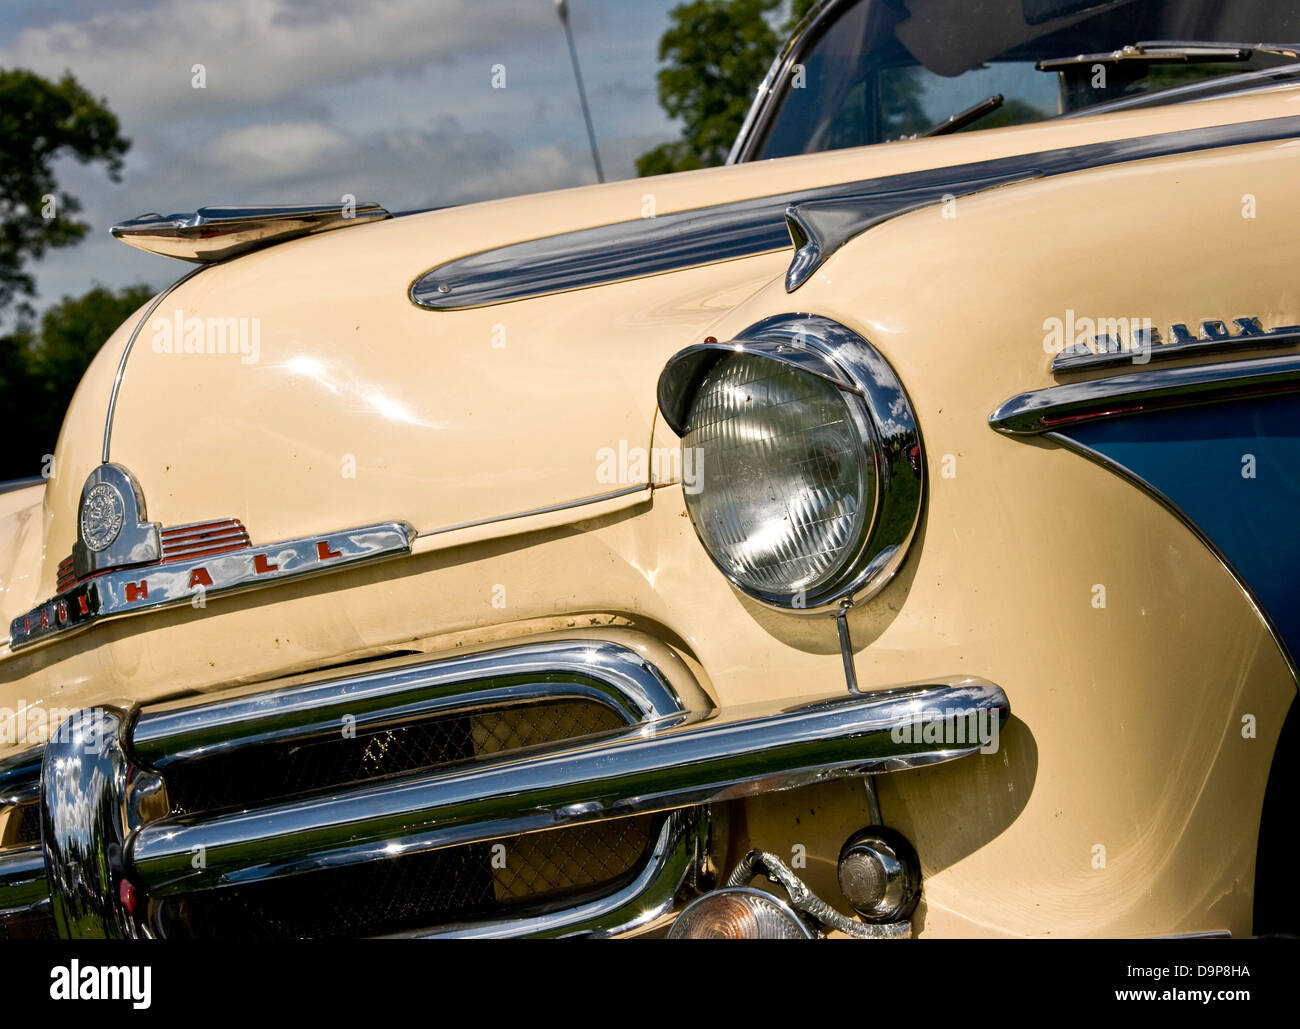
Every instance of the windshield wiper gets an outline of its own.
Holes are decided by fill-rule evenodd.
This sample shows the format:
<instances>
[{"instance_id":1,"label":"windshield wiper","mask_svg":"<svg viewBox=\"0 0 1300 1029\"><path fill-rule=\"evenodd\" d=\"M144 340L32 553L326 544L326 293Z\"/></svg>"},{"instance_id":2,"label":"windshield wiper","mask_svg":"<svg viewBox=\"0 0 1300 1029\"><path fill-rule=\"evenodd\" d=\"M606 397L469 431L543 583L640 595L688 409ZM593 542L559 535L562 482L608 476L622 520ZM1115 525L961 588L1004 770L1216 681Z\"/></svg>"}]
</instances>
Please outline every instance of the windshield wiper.
<instances>
[{"instance_id":1,"label":"windshield wiper","mask_svg":"<svg viewBox=\"0 0 1300 1029\"><path fill-rule=\"evenodd\" d=\"M934 127L919 134L916 138L934 137L952 133L984 117L1003 106L1005 97L1001 94L996 94L950 117Z\"/></svg>"},{"instance_id":2,"label":"windshield wiper","mask_svg":"<svg viewBox=\"0 0 1300 1029\"><path fill-rule=\"evenodd\" d=\"M1274 44L1250 44L1194 41L1142 41L1108 53L1086 54L1041 60L1035 65L1038 70L1051 72L1064 70L1083 65L1104 64L1121 64L1129 62L1162 63L1228 63L1249 61L1255 52L1295 58L1300 56L1300 49Z\"/></svg>"}]
</instances>

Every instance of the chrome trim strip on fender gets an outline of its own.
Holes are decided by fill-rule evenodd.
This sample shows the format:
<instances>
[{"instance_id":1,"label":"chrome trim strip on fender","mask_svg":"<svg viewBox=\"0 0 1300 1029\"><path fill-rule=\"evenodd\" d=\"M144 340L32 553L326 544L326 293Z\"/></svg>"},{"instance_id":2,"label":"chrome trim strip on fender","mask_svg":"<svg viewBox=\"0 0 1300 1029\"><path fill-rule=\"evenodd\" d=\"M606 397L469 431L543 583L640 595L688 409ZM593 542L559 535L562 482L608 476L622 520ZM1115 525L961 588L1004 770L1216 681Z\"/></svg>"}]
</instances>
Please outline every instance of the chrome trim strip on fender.
<instances>
[{"instance_id":1,"label":"chrome trim strip on fender","mask_svg":"<svg viewBox=\"0 0 1300 1029\"><path fill-rule=\"evenodd\" d=\"M839 249L853 238L897 217L946 201L969 197L996 188L1041 177L1041 171L1032 170L1015 170L1003 175L951 180L892 192L872 194L864 197L850 197L792 203L786 210L787 227L796 252L786 273L785 288L787 293L794 292Z\"/></svg>"},{"instance_id":2,"label":"chrome trim strip on fender","mask_svg":"<svg viewBox=\"0 0 1300 1029\"><path fill-rule=\"evenodd\" d=\"M303 801L276 803L213 816L170 816L143 827L128 843L128 861L153 897L324 869L621 816L717 802L844 777L926 766L971 754L989 742L967 741L966 726L979 722L996 747L996 732L1011 710L1002 689L980 679L959 678L943 684L909 687L877 693L762 703L731 710L679 715L511 758L479 762L433 774L404 776ZM925 742L911 725L942 719L962 728L960 737ZM205 856L202 868L193 867L197 846Z\"/></svg>"},{"instance_id":3,"label":"chrome trim strip on fender","mask_svg":"<svg viewBox=\"0 0 1300 1029\"><path fill-rule=\"evenodd\" d=\"M415 538L420 539L466 529L563 511L583 506L592 505L651 490L653 483L641 483L609 493L559 503L529 510L494 516L418 532Z\"/></svg>"},{"instance_id":4,"label":"chrome trim strip on fender","mask_svg":"<svg viewBox=\"0 0 1300 1029\"><path fill-rule=\"evenodd\" d=\"M185 560L145 565L97 574L11 621L9 646L15 651L104 620L192 602L197 598L221 595L409 553L415 533L407 523L388 522Z\"/></svg>"},{"instance_id":5,"label":"chrome trim strip on fender","mask_svg":"<svg viewBox=\"0 0 1300 1029\"><path fill-rule=\"evenodd\" d=\"M1182 153L1291 138L1300 135L1300 116L1207 127L1087 144L825 186L607 224L500 246L450 260L417 277L408 291L412 303L431 310L454 310L514 301L789 249L790 240L785 218L788 207L820 202L863 202L862 231L888 212L879 195L899 193L895 214L916 206L918 196L941 196L960 184L992 180L1002 184L1018 178L1052 175Z\"/></svg>"},{"instance_id":6,"label":"chrome trim strip on fender","mask_svg":"<svg viewBox=\"0 0 1300 1029\"><path fill-rule=\"evenodd\" d=\"M1247 397L1300 392L1300 354L1210 364L1156 369L1046 388L1013 396L990 415L989 426L1001 433L1014 436L1038 435L1079 423L1172 408L1199 405Z\"/></svg>"}]
</instances>

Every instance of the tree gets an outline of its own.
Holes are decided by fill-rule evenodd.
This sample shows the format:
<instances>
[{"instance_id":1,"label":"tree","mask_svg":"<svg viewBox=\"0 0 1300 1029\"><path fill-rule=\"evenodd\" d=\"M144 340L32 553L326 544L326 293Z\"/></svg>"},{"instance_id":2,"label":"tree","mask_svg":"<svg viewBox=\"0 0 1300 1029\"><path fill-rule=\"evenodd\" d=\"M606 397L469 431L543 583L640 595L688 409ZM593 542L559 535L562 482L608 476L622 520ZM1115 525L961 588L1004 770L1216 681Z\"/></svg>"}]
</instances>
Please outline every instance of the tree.
<instances>
[{"instance_id":1,"label":"tree","mask_svg":"<svg viewBox=\"0 0 1300 1029\"><path fill-rule=\"evenodd\" d=\"M636 160L639 175L650 175L722 164L740 128L757 89L789 30L806 14L816 0L794 0L781 34L771 22L776 12L784 6L783 0L693 0L670 11L670 26L660 40L659 59L667 64L658 72L658 98L667 114L683 123L683 140L658 146Z\"/></svg>"},{"instance_id":2,"label":"tree","mask_svg":"<svg viewBox=\"0 0 1300 1029\"><path fill-rule=\"evenodd\" d=\"M102 102L96 100L68 73L55 83L23 69L0 70L0 313L18 298L34 294L34 281L26 269L29 261L40 258L49 248L70 245L83 237L90 226L72 217L81 209L76 198L58 190L52 167L57 157L72 156L83 163L103 162L111 179L118 180L129 141L120 136L118 121ZM31 311L23 300L19 312Z\"/></svg>"},{"instance_id":3,"label":"tree","mask_svg":"<svg viewBox=\"0 0 1300 1029\"><path fill-rule=\"evenodd\" d=\"M29 324L23 323L13 334L0 339L0 425L12 428L8 446L0 451L0 480L34 475L41 472L44 454L52 453L66 409L86 367L114 331L155 293L151 286L137 285L114 291L100 286L79 297L66 296L45 311L38 332Z\"/></svg>"},{"instance_id":4,"label":"tree","mask_svg":"<svg viewBox=\"0 0 1300 1029\"><path fill-rule=\"evenodd\" d=\"M72 244L84 237L90 226L74 217L81 205L76 198L59 189L52 167L59 157L72 156L82 163L103 162L111 179L118 180L129 142L120 135L118 121L101 100L97 101L68 73L56 83L23 69L0 70L0 314L14 304L18 316L16 330L0 339L0 420L10 440L0 457L0 479L32 475L41 470L43 454L52 452L66 407L87 364L112 331L151 294L146 287L130 287L116 293L99 287L79 299L67 297L44 313L39 334L29 322L34 312L26 299L34 295L35 285L27 266L53 248Z\"/></svg>"}]
</instances>

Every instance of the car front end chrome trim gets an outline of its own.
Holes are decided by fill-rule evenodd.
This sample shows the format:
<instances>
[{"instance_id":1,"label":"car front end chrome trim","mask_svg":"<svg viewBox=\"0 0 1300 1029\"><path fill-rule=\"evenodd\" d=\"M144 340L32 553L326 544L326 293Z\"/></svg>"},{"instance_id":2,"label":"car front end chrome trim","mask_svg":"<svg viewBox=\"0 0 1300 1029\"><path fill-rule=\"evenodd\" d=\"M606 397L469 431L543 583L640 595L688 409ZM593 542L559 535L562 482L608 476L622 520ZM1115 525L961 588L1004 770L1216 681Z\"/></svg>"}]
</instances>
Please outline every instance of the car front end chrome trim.
<instances>
[{"instance_id":1,"label":"car front end chrome trim","mask_svg":"<svg viewBox=\"0 0 1300 1029\"><path fill-rule=\"evenodd\" d=\"M1250 397L1300 392L1300 354L1206 364L1154 369L1045 388L1013 396L990 415L989 426L1001 433L1014 436L1040 435L1081 423L1179 407L1185 407Z\"/></svg>"},{"instance_id":2,"label":"car front end chrome trim","mask_svg":"<svg viewBox=\"0 0 1300 1029\"><path fill-rule=\"evenodd\" d=\"M446 938L609 938L645 932L673 916L683 899L699 889L697 881L709 830L709 818L703 808L672 812L666 819L650 855L634 879L613 893L569 907L520 918L453 923L434 928L395 935L399 938L441 939Z\"/></svg>"},{"instance_id":3,"label":"car front end chrome trim","mask_svg":"<svg viewBox=\"0 0 1300 1029\"><path fill-rule=\"evenodd\" d=\"M139 935L127 908L133 887L125 863L125 840L132 827L127 818L128 783L135 770L124 746L131 714L113 707L84 709L63 723L45 746L41 776L41 831L47 879L54 920L60 935L65 938L130 938Z\"/></svg>"},{"instance_id":4,"label":"car front end chrome trim","mask_svg":"<svg viewBox=\"0 0 1300 1029\"><path fill-rule=\"evenodd\" d=\"M1167 339L1152 327L1130 327L1128 340L1112 334L1095 335L1090 343L1073 343L1054 357L1051 368L1053 374L1144 365L1152 362L1269 348L1292 347L1300 343L1300 325L1287 325L1264 330L1258 317L1236 317L1231 326L1220 320L1202 322L1195 336L1186 324L1172 324Z\"/></svg>"},{"instance_id":5,"label":"car front end chrome trim","mask_svg":"<svg viewBox=\"0 0 1300 1029\"><path fill-rule=\"evenodd\" d=\"M354 565L409 554L415 534L409 524L388 522L208 555L128 567L96 574L11 621L8 646L15 651L76 631L107 619L132 615L308 576L331 572Z\"/></svg>"},{"instance_id":6,"label":"car front end chrome trim","mask_svg":"<svg viewBox=\"0 0 1300 1029\"><path fill-rule=\"evenodd\" d=\"M44 843L22 843L0 849L0 920L52 912L60 935L75 937L160 935L157 908L133 861L128 836L168 811L165 776L188 762L237 757L256 763L264 749L317 743L327 731L336 738L345 715L361 735L434 718L464 718L485 710L518 709L529 704L578 700L611 708L633 736L662 721L687 715L676 687L639 650L609 640L574 638L521 644L497 650L412 663L218 701L187 705L179 702L139 714L106 707L82 710L58 727L45 748L32 748L0 761L0 808L41 799ZM610 891L536 909L521 907L518 916L455 921L399 935L532 936L606 936L632 932L668 915L708 881L710 818L707 808L666 812L637 872ZM489 755L475 763L489 768L503 758ZM304 813L323 797L301 802Z\"/></svg>"},{"instance_id":7,"label":"car front end chrome trim","mask_svg":"<svg viewBox=\"0 0 1300 1029\"><path fill-rule=\"evenodd\" d=\"M567 698L591 699L615 710L628 724L651 720L677 712L683 705L665 678L638 653L611 641L563 640L540 646L533 644L371 672L232 699L151 712L141 717L131 738L137 759L162 773L174 762L217 756L276 743L303 743L336 733L346 716L357 731L400 724L423 716L465 713L480 709Z\"/></svg>"},{"instance_id":8,"label":"car front end chrome trim","mask_svg":"<svg viewBox=\"0 0 1300 1029\"><path fill-rule=\"evenodd\" d=\"M896 742L897 730L923 718L950 717L964 726L970 719L1004 721L1010 709L1002 689L981 680L962 678L947 683L866 694L760 704L732 710L686 713L523 756L480 762L434 774L403 777L297 803L271 804L209 817L172 816L144 827L128 844L129 861L150 894L160 896L361 863L386 855L414 853L608 818L707 804L844 777L927 766L976 752L981 742L924 741L907 732L905 742ZM206 859L201 869L190 860L198 846Z\"/></svg>"},{"instance_id":9,"label":"car front end chrome trim","mask_svg":"<svg viewBox=\"0 0 1300 1029\"><path fill-rule=\"evenodd\" d=\"M111 226L110 231L114 238L146 252L198 263L214 263L291 239L390 218L390 213L376 203L354 204L201 207L194 212L167 216L151 213Z\"/></svg>"}]
</instances>

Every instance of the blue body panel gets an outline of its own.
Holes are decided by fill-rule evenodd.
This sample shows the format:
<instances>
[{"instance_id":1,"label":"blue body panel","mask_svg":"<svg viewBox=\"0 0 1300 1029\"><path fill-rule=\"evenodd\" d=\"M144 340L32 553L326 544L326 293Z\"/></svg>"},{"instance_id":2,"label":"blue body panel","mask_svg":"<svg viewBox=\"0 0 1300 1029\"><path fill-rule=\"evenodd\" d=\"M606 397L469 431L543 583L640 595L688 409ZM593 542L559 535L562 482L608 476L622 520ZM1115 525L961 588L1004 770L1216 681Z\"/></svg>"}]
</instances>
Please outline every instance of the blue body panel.
<instances>
[{"instance_id":1,"label":"blue body panel","mask_svg":"<svg viewBox=\"0 0 1300 1029\"><path fill-rule=\"evenodd\" d=\"M1207 536L1230 562L1270 616L1292 657L1300 652L1300 395L1285 395L1136 415L1074 426L1061 434L1107 457L1167 497Z\"/></svg>"}]
</instances>

